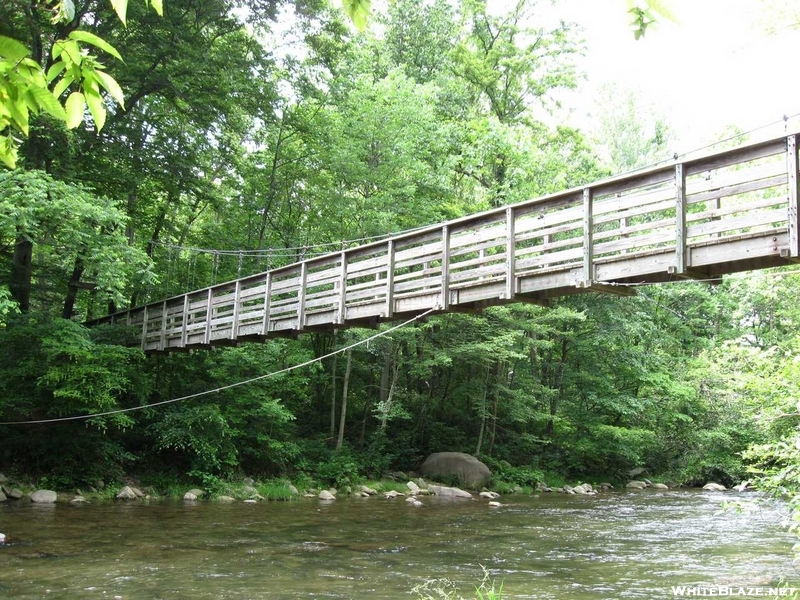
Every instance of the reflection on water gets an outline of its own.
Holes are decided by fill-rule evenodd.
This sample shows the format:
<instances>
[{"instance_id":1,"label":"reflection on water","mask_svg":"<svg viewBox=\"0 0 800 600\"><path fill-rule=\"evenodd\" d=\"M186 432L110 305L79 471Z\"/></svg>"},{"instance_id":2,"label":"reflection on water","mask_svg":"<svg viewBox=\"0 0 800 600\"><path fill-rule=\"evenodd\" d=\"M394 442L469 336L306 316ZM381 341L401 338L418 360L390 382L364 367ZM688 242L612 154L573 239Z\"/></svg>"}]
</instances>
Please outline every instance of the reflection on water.
<instances>
[{"instance_id":1,"label":"reflection on water","mask_svg":"<svg viewBox=\"0 0 800 600\"><path fill-rule=\"evenodd\" d=\"M790 563L791 539L780 530L781 513L774 506L751 514L719 511L724 494L700 492L624 492L592 497L551 495L503 498L504 507L491 509L483 500L447 502L425 499L425 507L415 508L400 499L345 499L326 504L315 500L250 504L125 503L51 506L7 502L0 504L0 529L13 543L0 549L0 598L238 598L407 598L412 587L430 578L447 578L457 583L468 598L486 567L493 577L504 582L504 598L672 598L671 585L771 585L782 577L797 585L800 579Z\"/></svg>"}]
</instances>

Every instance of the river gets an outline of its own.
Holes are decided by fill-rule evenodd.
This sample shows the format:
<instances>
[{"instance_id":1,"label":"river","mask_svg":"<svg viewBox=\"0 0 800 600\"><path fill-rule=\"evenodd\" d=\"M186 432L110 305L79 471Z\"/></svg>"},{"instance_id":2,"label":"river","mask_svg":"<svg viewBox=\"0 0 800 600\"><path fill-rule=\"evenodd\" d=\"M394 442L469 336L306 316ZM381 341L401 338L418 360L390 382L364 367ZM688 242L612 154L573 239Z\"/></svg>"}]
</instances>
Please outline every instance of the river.
<instances>
[{"instance_id":1,"label":"river","mask_svg":"<svg viewBox=\"0 0 800 600\"><path fill-rule=\"evenodd\" d=\"M39 505L23 502L0 503L0 529L12 543L0 547L0 598L174 599L339 598L416 598L411 589L427 580L446 578L456 583L465 598L475 598L474 585L481 581L483 565L504 588L502 597L548 599L673 598L672 585L770 586L782 577L797 587L800 578L790 562L792 539L781 530L782 508L773 504L752 512L720 511L722 499L751 499L755 496L695 491L612 492L596 496L503 496L503 507L491 508L482 500L447 502L424 498L425 506L415 508L400 499L341 499L328 504L315 500L250 504L157 502Z\"/></svg>"}]
</instances>

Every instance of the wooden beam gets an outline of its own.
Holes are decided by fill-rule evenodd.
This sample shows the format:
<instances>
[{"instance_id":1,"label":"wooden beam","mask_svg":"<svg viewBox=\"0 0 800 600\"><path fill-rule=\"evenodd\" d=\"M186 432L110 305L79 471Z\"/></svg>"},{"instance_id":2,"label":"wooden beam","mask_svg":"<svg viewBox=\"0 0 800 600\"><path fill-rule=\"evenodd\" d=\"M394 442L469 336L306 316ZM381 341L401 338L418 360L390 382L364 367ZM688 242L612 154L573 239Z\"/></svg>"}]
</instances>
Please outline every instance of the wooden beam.
<instances>
[{"instance_id":1,"label":"wooden beam","mask_svg":"<svg viewBox=\"0 0 800 600\"><path fill-rule=\"evenodd\" d=\"M675 238L676 248L676 274L682 274L687 271L688 263L687 233L686 216L686 175L683 164L677 164L675 167L675 187L676 209L676 234Z\"/></svg>"},{"instance_id":2,"label":"wooden beam","mask_svg":"<svg viewBox=\"0 0 800 600\"><path fill-rule=\"evenodd\" d=\"M395 251L394 242L391 238L387 243L387 272L386 283L386 309L384 314L384 318L392 318L394 311L394 282L395 260Z\"/></svg>"},{"instance_id":3,"label":"wooden beam","mask_svg":"<svg viewBox=\"0 0 800 600\"><path fill-rule=\"evenodd\" d=\"M148 320L148 307L149 306L145 305L143 315L142 327L141 342L141 347L143 351L146 350L146 340Z\"/></svg>"},{"instance_id":4,"label":"wooden beam","mask_svg":"<svg viewBox=\"0 0 800 600\"><path fill-rule=\"evenodd\" d=\"M346 304L347 282L347 252L340 252L340 271L338 281L339 294L338 297L338 309L336 319L336 324L344 324L346 317Z\"/></svg>"},{"instance_id":5,"label":"wooden beam","mask_svg":"<svg viewBox=\"0 0 800 600\"><path fill-rule=\"evenodd\" d=\"M229 339L236 340L238 335L238 330L240 310L241 292L241 280L236 280L233 303L233 310L231 328Z\"/></svg>"},{"instance_id":6,"label":"wooden beam","mask_svg":"<svg viewBox=\"0 0 800 600\"><path fill-rule=\"evenodd\" d=\"M507 207L506 212L506 242L505 275L505 300L513 300L516 294L516 275L515 254L516 248L515 225L516 214L513 207Z\"/></svg>"},{"instance_id":7,"label":"wooden beam","mask_svg":"<svg viewBox=\"0 0 800 600\"><path fill-rule=\"evenodd\" d=\"M578 287L590 287L594 279L593 231L593 190L590 188L584 188L583 193L583 273L583 280Z\"/></svg>"},{"instance_id":8,"label":"wooden beam","mask_svg":"<svg viewBox=\"0 0 800 600\"><path fill-rule=\"evenodd\" d=\"M271 304L272 286L272 276L270 272L267 272L265 278L264 308L264 313L262 319L261 334L265 337L268 335L270 327L270 322L269 317Z\"/></svg>"},{"instance_id":9,"label":"wooden beam","mask_svg":"<svg viewBox=\"0 0 800 600\"><path fill-rule=\"evenodd\" d=\"M206 345L210 344L211 340L211 334L213 311L213 289L209 286L207 293L206 322L205 332L204 337L204 344Z\"/></svg>"},{"instance_id":10,"label":"wooden beam","mask_svg":"<svg viewBox=\"0 0 800 600\"><path fill-rule=\"evenodd\" d=\"M181 348L185 348L187 342L188 330L189 300L189 294L185 294L184 298L182 314L182 325L180 341L179 346Z\"/></svg>"},{"instance_id":11,"label":"wooden beam","mask_svg":"<svg viewBox=\"0 0 800 600\"><path fill-rule=\"evenodd\" d=\"M446 310L450 307L449 278L450 256L450 229L448 225L442 226L442 243L441 266L441 292L440 309Z\"/></svg>"},{"instance_id":12,"label":"wooden beam","mask_svg":"<svg viewBox=\"0 0 800 600\"><path fill-rule=\"evenodd\" d=\"M297 331L302 331L305 324L305 314L306 308L305 304L306 286L307 281L308 265L307 261L301 262L299 281L299 286L297 298L298 305L297 312L298 325L297 326Z\"/></svg>"},{"instance_id":13,"label":"wooden beam","mask_svg":"<svg viewBox=\"0 0 800 600\"><path fill-rule=\"evenodd\" d=\"M798 185L800 182L800 174L798 170L798 135L794 134L787 137L787 163L788 185L788 210L789 252L789 256L793 258L800 257L800 223L798 219Z\"/></svg>"},{"instance_id":14,"label":"wooden beam","mask_svg":"<svg viewBox=\"0 0 800 600\"><path fill-rule=\"evenodd\" d=\"M704 281L713 285L718 285L722 280L722 276L715 277L703 272L690 269L688 269L682 273L678 272L677 266L670 266L668 269L668 274L672 275L680 279Z\"/></svg>"},{"instance_id":15,"label":"wooden beam","mask_svg":"<svg viewBox=\"0 0 800 600\"><path fill-rule=\"evenodd\" d=\"M632 287L626 286L618 286L593 282L589 282L589 285L585 285L579 284L577 287L585 290L586 291L596 292L619 296L636 296L636 291Z\"/></svg>"}]
</instances>

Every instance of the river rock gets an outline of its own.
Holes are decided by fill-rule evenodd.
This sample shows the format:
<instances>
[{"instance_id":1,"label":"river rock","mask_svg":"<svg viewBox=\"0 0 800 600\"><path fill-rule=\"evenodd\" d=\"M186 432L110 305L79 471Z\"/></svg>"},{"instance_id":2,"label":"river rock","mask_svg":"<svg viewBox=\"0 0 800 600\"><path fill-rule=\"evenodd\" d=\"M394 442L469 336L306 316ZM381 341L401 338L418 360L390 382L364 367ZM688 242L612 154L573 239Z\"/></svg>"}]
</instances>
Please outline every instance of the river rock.
<instances>
[{"instance_id":1,"label":"river rock","mask_svg":"<svg viewBox=\"0 0 800 600\"><path fill-rule=\"evenodd\" d=\"M386 492L383 494L384 498L389 499L393 499L398 497L405 496L405 494L392 490L390 491Z\"/></svg>"},{"instance_id":2,"label":"river rock","mask_svg":"<svg viewBox=\"0 0 800 600\"><path fill-rule=\"evenodd\" d=\"M625 487L628 489L646 489L647 485L646 483L642 481L632 480L627 483Z\"/></svg>"},{"instance_id":3,"label":"river rock","mask_svg":"<svg viewBox=\"0 0 800 600\"><path fill-rule=\"evenodd\" d=\"M478 489L488 483L491 477L491 471L484 463L469 454L457 452L438 452L430 455L423 463L420 468L421 474L426 477L455 477L465 486Z\"/></svg>"},{"instance_id":4,"label":"river rock","mask_svg":"<svg viewBox=\"0 0 800 600\"><path fill-rule=\"evenodd\" d=\"M37 503L55 503L57 499L57 495L55 491L49 490L37 490L31 494L30 498L32 502Z\"/></svg>"},{"instance_id":5,"label":"river rock","mask_svg":"<svg viewBox=\"0 0 800 600\"><path fill-rule=\"evenodd\" d=\"M192 494L198 498L203 498L205 495L205 491L201 490L202 489L193 488L186 493L188 494Z\"/></svg>"},{"instance_id":6,"label":"river rock","mask_svg":"<svg viewBox=\"0 0 800 600\"><path fill-rule=\"evenodd\" d=\"M4 544L6 541L6 535L2 533L0 533L0 544Z\"/></svg>"},{"instance_id":7,"label":"river rock","mask_svg":"<svg viewBox=\"0 0 800 600\"><path fill-rule=\"evenodd\" d=\"M146 494L139 488L135 486L130 486L130 488L133 492L137 498L141 499L146 497Z\"/></svg>"},{"instance_id":8,"label":"river rock","mask_svg":"<svg viewBox=\"0 0 800 600\"><path fill-rule=\"evenodd\" d=\"M135 493L130 486L125 486L120 490L116 496L116 499L121 500L134 500L138 498L138 497Z\"/></svg>"},{"instance_id":9,"label":"river rock","mask_svg":"<svg viewBox=\"0 0 800 600\"><path fill-rule=\"evenodd\" d=\"M86 501L86 499L81 495L76 495L70 502L73 504L78 504L87 502Z\"/></svg>"},{"instance_id":10,"label":"river rock","mask_svg":"<svg viewBox=\"0 0 800 600\"><path fill-rule=\"evenodd\" d=\"M432 493L440 497L455 498L472 498L472 494L459 488L435 485L429 485L428 488Z\"/></svg>"},{"instance_id":11,"label":"river rock","mask_svg":"<svg viewBox=\"0 0 800 600\"><path fill-rule=\"evenodd\" d=\"M12 499L13 500L18 500L22 499L24 495L22 491L18 488L14 488L10 490L7 493L8 498Z\"/></svg>"},{"instance_id":12,"label":"river rock","mask_svg":"<svg viewBox=\"0 0 800 600\"><path fill-rule=\"evenodd\" d=\"M3 484L8 482L9 481L7 477L4 474L0 473L0 484Z\"/></svg>"},{"instance_id":13,"label":"river rock","mask_svg":"<svg viewBox=\"0 0 800 600\"><path fill-rule=\"evenodd\" d=\"M654 483L649 486L653 489L662 490L668 490L669 488L670 487L665 484L661 483Z\"/></svg>"},{"instance_id":14,"label":"river rock","mask_svg":"<svg viewBox=\"0 0 800 600\"><path fill-rule=\"evenodd\" d=\"M1 489L0 491L0 502L4 502L8 499L4 492Z\"/></svg>"},{"instance_id":15,"label":"river rock","mask_svg":"<svg viewBox=\"0 0 800 600\"><path fill-rule=\"evenodd\" d=\"M242 489L242 494L245 496L250 496L257 493L256 489L250 485L245 485Z\"/></svg>"},{"instance_id":16,"label":"river rock","mask_svg":"<svg viewBox=\"0 0 800 600\"><path fill-rule=\"evenodd\" d=\"M243 481L244 485L248 486L252 486L254 485L254 481L253 478L249 477L245 477Z\"/></svg>"},{"instance_id":17,"label":"river rock","mask_svg":"<svg viewBox=\"0 0 800 600\"><path fill-rule=\"evenodd\" d=\"M416 494L420 492L421 488L413 481L408 481L407 484L406 484L411 494Z\"/></svg>"},{"instance_id":18,"label":"river rock","mask_svg":"<svg viewBox=\"0 0 800 600\"><path fill-rule=\"evenodd\" d=\"M425 505L420 501L415 498L412 497L410 504L413 507L421 507Z\"/></svg>"},{"instance_id":19,"label":"river rock","mask_svg":"<svg viewBox=\"0 0 800 600\"><path fill-rule=\"evenodd\" d=\"M183 497L183 500L189 502L194 502L198 500L198 496L195 494L191 492L186 492Z\"/></svg>"},{"instance_id":20,"label":"river rock","mask_svg":"<svg viewBox=\"0 0 800 600\"><path fill-rule=\"evenodd\" d=\"M571 486L565 485L559 490L562 492L567 494L574 495L576 494L576 492Z\"/></svg>"},{"instance_id":21,"label":"river rock","mask_svg":"<svg viewBox=\"0 0 800 600\"><path fill-rule=\"evenodd\" d=\"M602 482L597 486L602 490L614 489L613 485L607 482Z\"/></svg>"},{"instance_id":22,"label":"river rock","mask_svg":"<svg viewBox=\"0 0 800 600\"><path fill-rule=\"evenodd\" d=\"M252 504L256 504L257 502L256 500L252 499L247 499L243 501L243 503Z\"/></svg>"},{"instance_id":23,"label":"river rock","mask_svg":"<svg viewBox=\"0 0 800 600\"><path fill-rule=\"evenodd\" d=\"M289 483L287 486L291 494L295 495L299 495L300 492L299 491L293 484Z\"/></svg>"},{"instance_id":24,"label":"river rock","mask_svg":"<svg viewBox=\"0 0 800 600\"><path fill-rule=\"evenodd\" d=\"M488 504L488 506L493 507L500 507L501 505L501 503L496 501L490 501Z\"/></svg>"},{"instance_id":25,"label":"river rock","mask_svg":"<svg viewBox=\"0 0 800 600\"><path fill-rule=\"evenodd\" d=\"M731 489L738 492L742 492L746 490L747 490L750 485L751 482L749 480L741 483L732 487Z\"/></svg>"},{"instance_id":26,"label":"river rock","mask_svg":"<svg viewBox=\"0 0 800 600\"><path fill-rule=\"evenodd\" d=\"M490 491L482 491L481 493L480 491L480 496L487 499L494 500L500 497L500 494Z\"/></svg>"},{"instance_id":27,"label":"river rock","mask_svg":"<svg viewBox=\"0 0 800 600\"><path fill-rule=\"evenodd\" d=\"M710 482L705 485L704 485L702 489L704 490L711 491L724 491L728 488L720 484L714 482Z\"/></svg>"},{"instance_id":28,"label":"river rock","mask_svg":"<svg viewBox=\"0 0 800 600\"><path fill-rule=\"evenodd\" d=\"M572 488L576 494L587 495L593 494L595 493L590 483L583 483Z\"/></svg>"},{"instance_id":29,"label":"river rock","mask_svg":"<svg viewBox=\"0 0 800 600\"><path fill-rule=\"evenodd\" d=\"M231 503L235 501L233 497L225 495L221 495L216 497L216 501L222 503Z\"/></svg>"},{"instance_id":30,"label":"river rock","mask_svg":"<svg viewBox=\"0 0 800 600\"><path fill-rule=\"evenodd\" d=\"M334 495L330 491L326 490L321 490L318 497L321 500L327 501L331 501L336 499Z\"/></svg>"},{"instance_id":31,"label":"river rock","mask_svg":"<svg viewBox=\"0 0 800 600\"><path fill-rule=\"evenodd\" d=\"M377 491L363 484L360 488L360 492L369 496L372 496L377 495Z\"/></svg>"}]
</instances>

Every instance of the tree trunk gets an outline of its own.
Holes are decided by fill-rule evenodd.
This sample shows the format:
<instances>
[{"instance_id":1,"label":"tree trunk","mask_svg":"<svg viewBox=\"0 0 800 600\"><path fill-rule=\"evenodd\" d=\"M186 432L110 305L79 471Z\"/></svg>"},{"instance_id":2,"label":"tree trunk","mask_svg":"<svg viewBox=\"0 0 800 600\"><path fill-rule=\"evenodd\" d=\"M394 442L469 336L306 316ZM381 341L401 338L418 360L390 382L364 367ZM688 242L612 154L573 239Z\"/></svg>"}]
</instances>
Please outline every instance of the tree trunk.
<instances>
[{"instance_id":1,"label":"tree trunk","mask_svg":"<svg viewBox=\"0 0 800 600\"><path fill-rule=\"evenodd\" d=\"M332 442L336 433L335 417L337 395L336 378L337 359L338 355L333 355L332 375L331 379L332 385L330 413L330 438Z\"/></svg>"},{"instance_id":2,"label":"tree trunk","mask_svg":"<svg viewBox=\"0 0 800 600\"><path fill-rule=\"evenodd\" d=\"M20 235L17 240L15 246L12 261L9 286L12 297L18 304L21 312L28 312L30 308L30 299L32 275L32 266L33 242Z\"/></svg>"},{"instance_id":3,"label":"tree trunk","mask_svg":"<svg viewBox=\"0 0 800 600\"><path fill-rule=\"evenodd\" d=\"M481 422L475 455L475 457L479 457L480 455L485 427L486 417L486 400L488 392L489 382L489 368L487 365L486 373L486 377L482 399L481 406Z\"/></svg>"},{"instance_id":4,"label":"tree trunk","mask_svg":"<svg viewBox=\"0 0 800 600\"><path fill-rule=\"evenodd\" d=\"M78 292L78 285L85 268L81 258L77 257L75 261L73 271L69 283L62 313L62 318L69 319L73 316L74 308Z\"/></svg>"},{"instance_id":5,"label":"tree trunk","mask_svg":"<svg viewBox=\"0 0 800 600\"><path fill-rule=\"evenodd\" d=\"M340 421L337 441L336 446L336 450L340 450L343 443L344 432L346 417L349 380L351 371L352 355L352 348L347 351L347 358L345 372L343 382L342 401L341 408Z\"/></svg>"},{"instance_id":6,"label":"tree trunk","mask_svg":"<svg viewBox=\"0 0 800 600\"><path fill-rule=\"evenodd\" d=\"M392 371L391 383L387 397L383 405L383 411L381 419L381 429L386 430L388 415L391 409L394 395L399 367L399 365L395 364Z\"/></svg>"}]
</instances>

